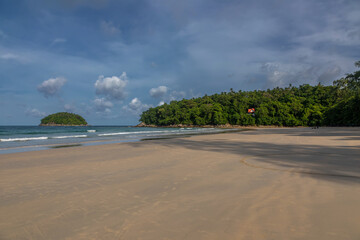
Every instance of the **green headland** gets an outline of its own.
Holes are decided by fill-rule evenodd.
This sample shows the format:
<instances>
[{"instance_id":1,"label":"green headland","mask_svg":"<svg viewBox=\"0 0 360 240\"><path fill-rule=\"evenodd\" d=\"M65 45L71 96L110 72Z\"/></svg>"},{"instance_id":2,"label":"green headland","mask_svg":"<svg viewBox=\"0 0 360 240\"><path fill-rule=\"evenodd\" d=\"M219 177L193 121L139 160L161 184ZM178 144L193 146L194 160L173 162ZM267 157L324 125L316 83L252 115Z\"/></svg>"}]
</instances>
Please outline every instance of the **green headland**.
<instances>
[{"instance_id":1,"label":"green headland","mask_svg":"<svg viewBox=\"0 0 360 240\"><path fill-rule=\"evenodd\" d=\"M357 71L333 82L333 85L325 86L320 83L314 86L306 84L295 87L290 85L284 88L277 88L265 90L245 91L234 92L231 88L229 92L224 92L217 94L190 99L184 99L180 101L174 101L148 110L142 113L139 126L199 126L210 125L214 126L225 125L254 126L342 126L360 126L360 71ZM360 68L360 60L354 65Z\"/></svg>"}]
</instances>

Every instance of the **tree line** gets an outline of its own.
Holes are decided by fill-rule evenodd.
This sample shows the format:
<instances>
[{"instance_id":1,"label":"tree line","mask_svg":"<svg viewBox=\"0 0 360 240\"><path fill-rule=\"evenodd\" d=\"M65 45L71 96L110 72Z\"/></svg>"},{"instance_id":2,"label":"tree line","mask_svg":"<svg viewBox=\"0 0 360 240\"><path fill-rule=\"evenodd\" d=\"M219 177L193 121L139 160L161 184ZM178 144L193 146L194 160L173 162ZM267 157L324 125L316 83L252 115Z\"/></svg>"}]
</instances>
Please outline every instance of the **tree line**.
<instances>
[{"instance_id":1,"label":"tree line","mask_svg":"<svg viewBox=\"0 0 360 240\"><path fill-rule=\"evenodd\" d=\"M262 125L291 126L360 126L360 71L357 71L333 82L332 86L325 86L320 84L313 86L306 84L296 87L291 85L285 88L277 88L267 90L241 91L236 92L230 89L230 92L224 92L217 94L190 99L184 99L180 101L172 101L168 104L149 109L141 114L140 121L148 125L166 126L183 124L184 125L222 125L226 124L247 126ZM255 114L247 114L250 108L255 108ZM360 60L354 65L360 68Z\"/></svg>"}]
</instances>

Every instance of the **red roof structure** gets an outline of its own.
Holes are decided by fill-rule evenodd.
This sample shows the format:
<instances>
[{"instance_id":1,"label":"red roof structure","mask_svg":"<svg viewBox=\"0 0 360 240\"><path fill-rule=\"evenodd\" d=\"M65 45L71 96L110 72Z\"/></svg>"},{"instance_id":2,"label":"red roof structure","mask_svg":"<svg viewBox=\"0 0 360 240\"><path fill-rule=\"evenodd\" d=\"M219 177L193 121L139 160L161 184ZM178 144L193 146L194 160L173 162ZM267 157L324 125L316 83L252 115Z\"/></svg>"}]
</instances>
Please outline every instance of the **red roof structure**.
<instances>
[{"instance_id":1,"label":"red roof structure","mask_svg":"<svg viewBox=\"0 0 360 240\"><path fill-rule=\"evenodd\" d=\"M248 108L248 113L255 113L255 109L254 108L250 108L249 110Z\"/></svg>"}]
</instances>

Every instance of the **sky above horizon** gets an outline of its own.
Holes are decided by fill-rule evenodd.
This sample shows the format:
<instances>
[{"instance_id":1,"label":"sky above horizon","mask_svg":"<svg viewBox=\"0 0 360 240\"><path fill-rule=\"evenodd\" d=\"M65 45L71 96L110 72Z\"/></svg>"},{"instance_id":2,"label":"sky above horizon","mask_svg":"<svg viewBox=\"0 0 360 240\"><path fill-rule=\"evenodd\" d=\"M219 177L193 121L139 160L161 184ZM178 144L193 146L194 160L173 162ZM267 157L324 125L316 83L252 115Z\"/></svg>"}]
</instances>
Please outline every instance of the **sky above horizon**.
<instances>
[{"instance_id":1,"label":"sky above horizon","mask_svg":"<svg viewBox=\"0 0 360 240\"><path fill-rule=\"evenodd\" d=\"M42 117L55 112L66 111L81 114L91 125L132 125L138 123L140 113L148 108L184 98L192 98L227 91L231 88L235 90L265 90L269 88L305 84L319 84L330 85L335 80L356 70L354 62L360 60L360 2L356 0L290 0L274 0L236 1L230 0L185 0L181 1L167 0L18 0L12 1L0 0L0 125L37 125Z\"/></svg>"}]
</instances>

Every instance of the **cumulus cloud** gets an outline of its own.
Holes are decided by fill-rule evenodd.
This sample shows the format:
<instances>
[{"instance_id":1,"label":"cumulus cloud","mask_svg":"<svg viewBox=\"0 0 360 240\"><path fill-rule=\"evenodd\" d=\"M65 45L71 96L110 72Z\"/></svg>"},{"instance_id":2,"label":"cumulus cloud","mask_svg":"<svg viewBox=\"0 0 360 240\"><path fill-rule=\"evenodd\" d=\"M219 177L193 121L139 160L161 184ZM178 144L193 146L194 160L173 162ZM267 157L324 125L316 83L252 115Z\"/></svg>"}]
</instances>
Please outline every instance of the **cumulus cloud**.
<instances>
[{"instance_id":1,"label":"cumulus cloud","mask_svg":"<svg viewBox=\"0 0 360 240\"><path fill-rule=\"evenodd\" d=\"M109 101L104 98L97 98L93 101L95 109L97 112L101 112L110 113L111 111L112 106L113 108L113 103Z\"/></svg>"},{"instance_id":2,"label":"cumulus cloud","mask_svg":"<svg viewBox=\"0 0 360 240\"><path fill-rule=\"evenodd\" d=\"M186 97L188 95L183 91L172 91L170 92L168 87L164 86L160 86L156 88L151 88L149 92L150 96L156 99L160 99L161 100L158 105L158 106L162 105L166 102L172 101L175 100L180 100ZM191 90L191 95L193 96L192 92Z\"/></svg>"},{"instance_id":3,"label":"cumulus cloud","mask_svg":"<svg viewBox=\"0 0 360 240\"><path fill-rule=\"evenodd\" d=\"M165 86L160 86L156 88L152 88L149 92L150 96L156 99L159 99L160 101L158 105L159 106L163 105L166 102L168 102L176 100L180 100L186 97L189 94L185 94L187 93L183 91L169 91L169 88ZM190 91L190 96L194 97L195 96L192 91L191 89Z\"/></svg>"},{"instance_id":4,"label":"cumulus cloud","mask_svg":"<svg viewBox=\"0 0 360 240\"><path fill-rule=\"evenodd\" d=\"M66 83L67 80L65 78L61 77L56 77L58 78L51 78L38 85L37 90L41 93L47 98L51 96L53 96L57 94L65 83Z\"/></svg>"},{"instance_id":5,"label":"cumulus cloud","mask_svg":"<svg viewBox=\"0 0 360 240\"><path fill-rule=\"evenodd\" d=\"M124 106L123 109L135 115L141 114L144 111L151 107L152 107L152 105L144 104L137 98L135 98L131 100L131 101L128 105Z\"/></svg>"},{"instance_id":6,"label":"cumulus cloud","mask_svg":"<svg viewBox=\"0 0 360 240\"><path fill-rule=\"evenodd\" d=\"M35 108L28 108L25 112L26 115L29 116L37 118L41 118L46 116L47 114L44 112L42 112Z\"/></svg>"},{"instance_id":7,"label":"cumulus cloud","mask_svg":"<svg viewBox=\"0 0 360 240\"><path fill-rule=\"evenodd\" d=\"M120 29L115 26L112 21L103 21L105 20L101 21L100 26L103 32L109 35L113 35L117 34L121 32Z\"/></svg>"},{"instance_id":8,"label":"cumulus cloud","mask_svg":"<svg viewBox=\"0 0 360 240\"><path fill-rule=\"evenodd\" d=\"M109 77L99 76L99 77L95 84L96 94L101 95L103 95L111 99L122 100L126 97L125 86L126 86L128 82L126 72L123 72L121 76L119 77L115 76Z\"/></svg>"},{"instance_id":9,"label":"cumulus cloud","mask_svg":"<svg viewBox=\"0 0 360 240\"><path fill-rule=\"evenodd\" d=\"M151 88L149 92L149 94L152 96L150 97L157 98L161 98L165 96L168 90L168 87L164 86L160 86L156 88Z\"/></svg>"}]
</instances>

